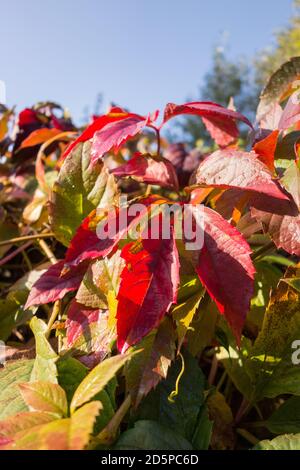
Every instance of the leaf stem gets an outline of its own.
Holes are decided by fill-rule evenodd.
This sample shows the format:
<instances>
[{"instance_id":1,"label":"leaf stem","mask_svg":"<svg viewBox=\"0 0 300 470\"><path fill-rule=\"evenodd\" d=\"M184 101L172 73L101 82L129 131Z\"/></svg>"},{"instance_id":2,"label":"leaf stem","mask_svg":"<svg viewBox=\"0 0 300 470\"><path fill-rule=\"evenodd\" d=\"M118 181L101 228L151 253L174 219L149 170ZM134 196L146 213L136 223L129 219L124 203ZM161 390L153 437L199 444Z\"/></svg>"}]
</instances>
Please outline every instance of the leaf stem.
<instances>
[{"instance_id":1,"label":"leaf stem","mask_svg":"<svg viewBox=\"0 0 300 470\"><path fill-rule=\"evenodd\" d=\"M247 401L245 397L243 397L243 399L239 408L236 414L235 419L235 423L239 423L244 415L248 412L251 407L251 404Z\"/></svg>"},{"instance_id":2,"label":"leaf stem","mask_svg":"<svg viewBox=\"0 0 300 470\"><path fill-rule=\"evenodd\" d=\"M159 129L155 128L155 130L157 138L157 156L160 156L161 141L160 137L160 133Z\"/></svg>"},{"instance_id":3,"label":"leaf stem","mask_svg":"<svg viewBox=\"0 0 300 470\"><path fill-rule=\"evenodd\" d=\"M113 417L100 433L92 439L92 441L89 447L93 448L100 444L105 445L110 445L114 442L120 425L123 419L127 413L131 405L131 398L129 394L122 403L116 412Z\"/></svg>"},{"instance_id":4,"label":"leaf stem","mask_svg":"<svg viewBox=\"0 0 300 470\"><path fill-rule=\"evenodd\" d=\"M237 428L236 431L239 435L240 435L250 443L253 445L255 445L260 441L254 435L250 433L246 430L241 428Z\"/></svg>"},{"instance_id":5,"label":"leaf stem","mask_svg":"<svg viewBox=\"0 0 300 470\"><path fill-rule=\"evenodd\" d=\"M267 252L272 248L274 248L274 244L273 241L271 241L265 245L261 247L257 250L254 252L253 252L251 256L252 260L254 260L263 255Z\"/></svg>"},{"instance_id":6,"label":"leaf stem","mask_svg":"<svg viewBox=\"0 0 300 470\"><path fill-rule=\"evenodd\" d=\"M29 247L32 243L30 240L29 242L28 242L15 250L0 260L0 266L2 266L12 259L13 258L18 254L22 252Z\"/></svg>"},{"instance_id":7,"label":"leaf stem","mask_svg":"<svg viewBox=\"0 0 300 470\"><path fill-rule=\"evenodd\" d=\"M49 238L54 237L54 233L50 232L46 233L34 234L18 237L9 239L9 240L0 241L0 247L3 246L5 246L11 244L15 244L36 239L47 238Z\"/></svg>"},{"instance_id":8,"label":"leaf stem","mask_svg":"<svg viewBox=\"0 0 300 470\"><path fill-rule=\"evenodd\" d=\"M248 428L248 427L251 428L259 428L266 427L267 423L266 421L258 421L256 422L247 422L243 423L244 426Z\"/></svg>"},{"instance_id":9,"label":"leaf stem","mask_svg":"<svg viewBox=\"0 0 300 470\"><path fill-rule=\"evenodd\" d=\"M227 374L226 370L225 369L219 381L216 386L216 390L219 391L223 385L225 381Z\"/></svg>"},{"instance_id":10,"label":"leaf stem","mask_svg":"<svg viewBox=\"0 0 300 470\"><path fill-rule=\"evenodd\" d=\"M46 242L42 239L38 239L38 242L40 246L48 258L49 260L52 264L56 264L57 263L57 259L52 251Z\"/></svg>"},{"instance_id":11,"label":"leaf stem","mask_svg":"<svg viewBox=\"0 0 300 470\"><path fill-rule=\"evenodd\" d=\"M61 301L59 300L57 300L54 304L47 326L47 329L45 333L45 337L48 339L50 335L52 327L58 316L60 312L61 305Z\"/></svg>"},{"instance_id":12,"label":"leaf stem","mask_svg":"<svg viewBox=\"0 0 300 470\"><path fill-rule=\"evenodd\" d=\"M211 366L208 378L208 383L210 386L214 383L216 375L218 368L218 360L216 354L214 354L211 364Z\"/></svg>"}]
</instances>

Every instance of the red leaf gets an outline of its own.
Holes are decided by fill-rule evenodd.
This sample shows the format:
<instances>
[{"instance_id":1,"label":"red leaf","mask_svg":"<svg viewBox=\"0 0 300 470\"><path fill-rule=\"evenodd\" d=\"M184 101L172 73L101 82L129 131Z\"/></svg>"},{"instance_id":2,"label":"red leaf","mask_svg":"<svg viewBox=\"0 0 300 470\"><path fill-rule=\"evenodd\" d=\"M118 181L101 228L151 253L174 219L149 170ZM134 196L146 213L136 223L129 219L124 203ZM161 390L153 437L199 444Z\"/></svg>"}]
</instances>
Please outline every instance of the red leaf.
<instances>
[{"instance_id":1,"label":"red leaf","mask_svg":"<svg viewBox=\"0 0 300 470\"><path fill-rule=\"evenodd\" d=\"M258 158L269 168L272 173L274 172L274 156L277 144L279 134L279 130L275 130L268 135L268 136L254 144L253 150L258 154Z\"/></svg>"},{"instance_id":2,"label":"red leaf","mask_svg":"<svg viewBox=\"0 0 300 470\"><path fill-rule=\"evenodd\" d=\"M48 129L50 128L41 128L31 132L31 133L28 137L23 140L19 148L21 149L34 146L39 145L56 136L61 133L61 130L54 128Z\"/></svg>"},{"instance_id":3,"label":"red leaf","mask_svg":"<svg viewBox=\"0 0 300 470\"><path fill-rule=\"evenodd\" d=\"M18 124L19 128L24 128L22 127L30 125L35 124L40 124L40 121L38 115L36 111L30 108L26 108L20 112L18 116Z\"/></svg>"},{"instance_id":4,"label":"red leaf","mask_svg":"<svg viewBox=\"0 0 300 470\"><path fill-rule=\"evenodd\" d=\"M102 361L109 351L110 344L114 338L115 332L107 326L108 316L107 310L97 309L89 309L77 302L73 299L68 309L67 313L68 317L65 324L67 336L67 348L74 348L74 355L77 350L83 358L85 363L93 364Z\"/></svg>"},{"instance_id":5,"label":"red leaf","mask_svg":"<svg viewBox=\"0 0 300 470\"><path fill-rule=\"evenodd\" d=\"M89 309L82 305L78 303L74 299L71 303L67 313L68 317L65 324L67 336L67 346L71 347L78 338L83 334L87 327L90 323L97 322L99 318L106 311L99 309Z\"/></svg>"},{"instance_id":6,"label":"red leaf","mask_svg":"<svg viewBox=\"0 0 300 470\"><path fill-rule=\"evenodd\" d=\"M206 118L202 118L203 123L211 137L222 149L233 143L238 139L239 131L235 123L229 126L230 128L226 126L226 130L224 130L224 125L221 118L220 122L216 120L217 119L212 120Z\"/></svg>"},{"instance_id":7,"label":"red leaf","mask_svg":"<svg viewBox=\"0 0 300 470\"><path fill-rule=\"evenodd\" d=\"M139 242L132 242L124 247L121 254L126 263L121 275L121 282L118 294L117 323L118 349L123 353L132 345L136 343L160 323L162 318L169 309L172 303L176 302L177 290L179 279L179 263L178 254L173 233L170 239L150 239Z\"/></svg>"},{"instance_id":8,"label":"red leaf","mask_svg":"<svg viewBox=\"0 0 300 470\"><path fill-rule=\"evenodd\" d=\"M95 133L100 130L108 124L113 122L122 120L127 118L130 114L126 112L119 112L115 113L113 112L99 117L94 120L75 141L71 143L63 154L62 158L65 158L79 142L84 142L88 140L92 139Z\"/></svg>"},{"instance_id":9,"label":"red leaf","mask_svg":"<svg viewBox=\"0 0 300 470\"><path fill-rule=\"evenodd\" d=\"M106 256L111 252L132 226L140 220L147 212L149 206L159 200L154 196L139 200L141 211L137 214L130 215L130 209L126 207L124 208L113 210L109 212L107 218L99 223L98 228L102 227L102 232L108 235L104 238L99 238L95 230L89 228L92 221L90 215L86 218L78 229L70 244L66 254L66 262L70 265L77 265L87 259L94 259ZM109 229L110 225L114 229L111 234Z\"/></svg>"},{"instance_id":10,"label":"red leaf","mask_svg":"<svg viewBox=\"0 0 300 470\"><path fill-rule=\"evenodd\" d=\"M274 242L277 248L281 248L291 254L294 254L300 257L300 215L299 213L295 215L280 213L279 209L275 214L270 206L269 211L260 210L255 207L251 207L251 214L256 220L262 224L264 232L269 234Z\"/></svg>"},{"instance_id":11,"label":"red leaf","mask_svg":"<svg viewBox=\"0 0 300 470\"><path fill-rule=\"evenodd\" d=\"M94 163L112 149L116 151L128 140L133 137L141 131L143 127L145 127L149 121L149 119L138 115L130 114L125 119L110 123L105 126L100 130L96 132L94 137L91 152L91 162Z\"/></svg>"},{"instance_id":12,"label":"red leaf","mask_svg":"<svg viewBox=\"0 0 300 470\"><path fill-rule=\"evenodd\" d=\"M285 200L289 199L280 186L278 182L273 179L270 171L258 158L254 152L245 152L237 150L228 150L218 150L205 159L199 166L195 178L197 184L207 186L223 188L234 188L256 192L265 194L278 199Z\"/></svg>"},{"instance_id":13,"label":"red leaf","mask_svg":"<svg viewBox=\"0 0 300 470\"><path fill-rule=\"evenodd\" d=\"M65 260L60 260L49 268L38 280L33 286L29 294L25 307L25 309L33 305L46 304L61 299L69 292L76 290L79 286L86 269L86 264L81 264L80 266L71 269L64 274L61 274L65 263Z\"/></svg>"},{"instance_id":14,"label":"red leaf","mask_svg":"<svg viewBox=\"0 0 300 470\"><path fill-rule=\"evenodd\" d=\"M239 113L212 102L190 102L182 105L178 105L171 103L167 104L164 114L164 123L175 116L183 114L190 114L197 115L203 118L203 121L207 129L218 145L225 146L233 142L237 139L239 132L235 121L241 121L248 125L251 128L253 128L251 123L246 117Z\"/></svg>"},{"instance_id":15,"label":"red leaf","mask_svg":"<svg viewBox=\"0 0 300 470\"><path fill-rule=\"evenodd\" d=\"M240 233L216 212L209 208L204 207L204 245L200 252L198 263L196 270L201 281L206 288L211 298L215 301L220 313L224 315L231 327L235 335L238 342L239 341L242 329L250 305L250 301L253 294L254 276L255 270L250 257L251 250L248 244Z\"/></svg>"},{"instance_id":16,"label":"red leaf","mask_svg":"<svg viewBox=\"0 0 300 470\"><path fill-rule=\"evenodd\" d=\"M122 238L128 231L131 225L137 218L136 216L128 216L128 207L120 210L118 209L110 212L102 225L104 225L103 231L109 233L109 224L111 223L116 229L111 235L104 238L98 238L96 231L89 229L90 217L87 217L77 231L71 242L66 254L66 263L71 266L75 266L87 259L94 259L106 256L110 253Z\"/></svg>"},{"instance_id":17,"label":"red leaf","mask_svg":"<svg viewBox=\"0 0 300 470\"><path fill-rule=\"evenodd\" d=\"M147 154L143 155L139 154L130 159L127 163L109 171L116 176L121 177L129 176L136 180L149 184L158 185L160 186L177 190L178 188L178 182L176 173L173 165L169 160L162 158L155 158Z\"/></svg>"}]
</instances>

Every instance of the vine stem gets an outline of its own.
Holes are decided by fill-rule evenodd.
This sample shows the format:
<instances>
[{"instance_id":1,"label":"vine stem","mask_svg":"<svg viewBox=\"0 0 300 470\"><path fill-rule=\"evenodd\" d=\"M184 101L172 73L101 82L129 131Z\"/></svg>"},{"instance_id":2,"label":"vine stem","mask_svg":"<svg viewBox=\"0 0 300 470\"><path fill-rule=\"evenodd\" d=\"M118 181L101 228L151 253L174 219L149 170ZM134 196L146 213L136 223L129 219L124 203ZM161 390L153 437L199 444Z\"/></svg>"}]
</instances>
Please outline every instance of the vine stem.
<instances>
[{"instance_id":1,"label":"vine stem","mask_svg":"<svg viewBox=\"0 0 300 470\"><path fill-rule=\"evenodd\" d=\"M250 443L253 445L255 445L260 441L255 436L246 430L241 428L237 428L236 431L239 435L240 435Z\"/></svg>"},{"instance_id":2,"label":"vine stem","mask_svg":"<svg viewBox=\"0 0 300 470\"><path fill-rule=\"evenodd\" d=\"M216 390L219 391L223 385L225 381L227 374L226 370L225 369L217 385L216 386Z\"/></svg>"},{"instance_id":3,"label":"vine stem","mask_svg":"<svg viewBox=\"0 0 300 470\"><path fill-rule=\"evenodd\" d=\"M15 244L23 242L37 239L48 238L54 237L54 233L50 232L47 233L33 234L25 236L18 237L9 239L9 240L0 241L0 246L5 246L11 244Z\"/></svg>"},{"instance_id":4,"label":"vine stem","mask_svg":"<svg viewBox=\"0 0 300 470\"><path fill-rule=\"evenodd\" d=\"M48 339L50 335L52 327L58 316L60 314L61 302L62 301L59 300L55 301L47 326L47 329L45 333L45 337Z\"/></svg>"},{"instance_id":5,"label":"vine stem","mask_svg":"<svg viewBox=\"0 0 300 470\"><path fill-rule=\"evenodd\" d=\"M254 260L261 256L274 247L274 245L273 241L271 241L265 245L261 247L257 250L254 252L253 252L251 256L252 260Z\"/></svg>"},{"instance_id":6,"label":"vine stem","mask_svg":"<svg viewBox=\"0 0 300 470\"><path fill-rule=\"evenodd\" d=\"M2 266L12 259L13 258L18 254L22 252L29 247L32 243L33 242L29 241L22 246L18 248L0 260L0 266Z\"/></svg>"},{"instance_id":7,"label":"vine stem","mask_svg":"<svg viewBox=\"0 0 300 470\"><path fill-rule=\"evenodd\" d=\"M127 396L118 409L112 418L102 431L98 435L94 437L90 445L90 448L93 448L100 444L111 445L114 441L116 437L119 427L123 419L127 413L131 405L131 398L129 394Z\"/></svg>"},{"instance_id":8,"label":"vine stem","mask_svg":"<svg viewBox=\"0 0 300 470\"><path fill-rule=\"evenodd\" d=\"M161 141L160 137L160 133L159 129L155 128L155 130L157 138L157 153L158 157L160 155Z\"/></svg>"},{"instance_id":9,"label":"vine stem","mask_svg":"<svg viewBox=\"0 0 300 470\"><path fill-rule=\"evenodd\" d=\"M46 242L42 239L38 239L38 242L40 246L48 258L49 260L52 264L56 264L57 263L57 259L52 251Z\"/></svg>"},{"instance_id":10,"label":"vine stem","mask_svg":"<svg viewBox=\"0 0 300 470\"><path fill-rule=\"evenodd\" d=\"M212 386L215 380L216 375L218 368L218 360L216 354L214 354L212 361L210 370L208 380L208 384Z\"/></svg>"},{"instance_id":11,"label":"vine stem","mask_svg":"<svg viewBox=\"0 0 300 470\"><path fill-rule=\"evenodd\" d=\"M244 415L248 412L251 407L251 405L244 397L239 408L236 414L235 419L235 423L239 423Z\"/></svg>"}]
</instances>

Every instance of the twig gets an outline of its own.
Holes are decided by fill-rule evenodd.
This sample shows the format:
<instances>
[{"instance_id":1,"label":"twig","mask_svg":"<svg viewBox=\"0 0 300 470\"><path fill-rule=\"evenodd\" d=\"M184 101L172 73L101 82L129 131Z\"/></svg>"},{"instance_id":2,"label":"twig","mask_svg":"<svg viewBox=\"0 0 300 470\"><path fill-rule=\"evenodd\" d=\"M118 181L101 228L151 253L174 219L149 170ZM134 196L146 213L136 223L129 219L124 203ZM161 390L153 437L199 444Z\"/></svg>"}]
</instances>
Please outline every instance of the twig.
<instances>
[{"instance_id":1,"label":"twig","mask_svg":"<svg viewBox=\"0 0 300 470\"><path fill-rule=\"evenodd\" d=\"M273 241L270 241L270 242L260 248L254 252L253 252L251 256L252 260L254 260L263 255L267 252L272 248L274 248L274 244Z\"/></svg>"},{"instance_id":2,"label":"twig","mask_svg":"<svg viewBox=\"0 0 300 470\"><path fill-rule=\"evenodd\" d=\"M250 443L254 445L256 445L259 441L259 439L258 439L253 435L246 430L241 428L237 428L236 431L239 435L240 435Z\"/></svg>"},{"instance_id":3,"label":"twig","mask_svg":"<svg viewBox=\"0 0 300 470\"><path fill-rule=\"evenodd\" d=\"M45 337L48 339L50 335L52 327L56 319L60 312L61 302L60 300L57 300L54 304L47 326L47 329L45 333Z\"/></svg>"},{"instance_id":4,"label":"twig","mask_svg":"<svg viewBox=\"0 0 300 470\"><path fill-rule=\"evenodd\" d=\"M235 423L239 423L244 415L248 412L251 407L251 405L244 397L239 408L236 414L235 419Z\"/></svg>"},{"instance_id":5,"label":"twig","mask_svg":"<svg viewBox=\"0 0 300 470\"><path fill-rule=\"evenodd\" d=\"M23 251L22 253L23 257L28 269L29 269L30 272L33 268L30 260L28 255L27 255L26 251Z\"/></svg>"},{"instance_id":6,"label":"twig","mask_svg":"<svg viewBox=\"0 0 300 470\"><path fill-rule=\"evenodd\" d=\"M38 239L38 242L40 246L52 264L56 264L57 263L57 259L52 251L45 241L46 240L40 239Z\"/></svg>"},{"instance_id":7,"label":"twig","mask_svg":"<svg viewBox=\"0 0 300 470\"><path fill-rule=\"evenodd\" d=\"M10 244L14 244L21 243L25 241L27 241L42 238L49 238L54 237L54 233L50 232L46 233L34 234L18 237L9 239L9 240L0 241L0 246L5 246Z\"/></svg>"},{"instance_id":8,"label":"twig","mask_svg":"<svg viewBox=\"0 0 300 470\"><path fill-rule=\"evenodd\" d=\"M32 243L33 242L29 241L6 256L0 260L0 266L2 266L4 265L13 258L20 253L29 247Z\"/></svg>"},{"instance_id":9,"label":"twig","mask_svg":"<svg viewBox=\"0 0 300 470\"><path fill-rule=\"evenodd\" d=\"M211 364L211 366L208 379L208 384L212 386L215 380L216 375L218 367L218 360L215 354L214 355Z\"/></svg>"},{"instance_id":10,"label":"twig","mask_svg":"<svg viewBox=\"0 0 300 470\"><path fill-rule=\"evenodd\" d=\"M225 369L216 387L216 390L219 391L223 385L225 381L227 374L226 370Z\"/></svg>"},{"instance_id":11,"label":"twig","mask_svg":"<svg viewBox=\"0 0 300 470\"><path fill-rule=\"evenodd\" d=\"M256 422L247 422L243 423L243 426L251 428L260 428L265 427L267 426L267 422L265 421L260 421Z\"/></svg>"},{"instance_id":12,"label":"twig","mask_svg":"<svg viewBox=\"0 0 300 470\"><path fill-rule=\"evenodd\" d=\"M131 403L131 399L130 395L128 395L118 409L112 418L102 431L93 439L90 445L90 448L93 448L100 444L111 445L114 441L116 437L119 427L123 419L127 413L130 407Z\"/></svg>"},{"instance_id":13,"label":"twig","mask_svg":"<svg viewBox=\"0 0 300 470\"><path fill-rule=\"evenodd\" d=\"M18 341L25 342L25 340L22 334L21 334L16 328L12 330L12 333L20 340Z\"/></svg>"}]
</instances>

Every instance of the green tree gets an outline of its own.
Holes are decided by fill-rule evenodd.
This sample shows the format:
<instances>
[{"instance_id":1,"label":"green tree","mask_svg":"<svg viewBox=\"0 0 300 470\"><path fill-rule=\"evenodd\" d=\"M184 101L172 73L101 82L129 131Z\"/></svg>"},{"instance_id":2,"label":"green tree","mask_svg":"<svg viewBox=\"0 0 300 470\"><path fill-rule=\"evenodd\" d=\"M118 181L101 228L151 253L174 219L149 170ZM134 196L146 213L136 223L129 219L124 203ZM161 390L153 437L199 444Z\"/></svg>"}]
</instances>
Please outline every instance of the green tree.
<instances>
[{"instance_id":1,"label":"green tree","mask_svg":"<svg viewBox=\"0 0 300 470\"><path fill-rule=\"evenodd\" d=\"M258 101L259 94L269 78L281 65L292 57L300 55L300 0L293 0L294 12L287 26L283 28L275 35L272 47L263 49L254 60L248 60L246 65L246 60L229 60L223 47L218 47L214 50L211 70L204 76L204 84L200 89L197 99L211 101L227 106L232 96L236 109L246 115L250 120L254 120ZM187 116L178 123L179 132L179 136L184 135L184 139L192 145L198 144L206 149L212 145L212 141L200 119L192 116ZM172 138L178 139L178 134L170 134Z\"/></svg>"},{"instance_id":2,"label":"green tree","mask_svg":"<svg viewBox=\"0 0 300 470\"><path fill-rule=\"evenodd\" d=\"M294 14L290 20L288 26L280 30L275 36L275 41L271 49L271 51L268 49L263 50L255 61L255 80L257 87L262 88L265 84L271 74L275 72L279 68L281 64L285 62L292 57L300 55L300 0L293 0L294 10Z\"/></svg>"},{"instance_id":3,"label":"green tree","mask_svg":"<svg viewBox=\"0 0 300 470\"><path fill-rule=\"evenodd\" d=\"M232 97L234 100L234 104L239 112L243 112L251 119L255 109L256 101L256 97L253 92L251 77L251 71L244 61L241 60L236 62L230 61L227 57L223 47L218 47L214 49L212 68L206 75L204 79L204 85L200 88L199 99L206 101L213 101L227 107ZM180 124L181 129L191 144L195 144L200 139L204 145L211 145L212 141L199 118L192 116L187 116Z\"/></svg>"}]
</instances>

